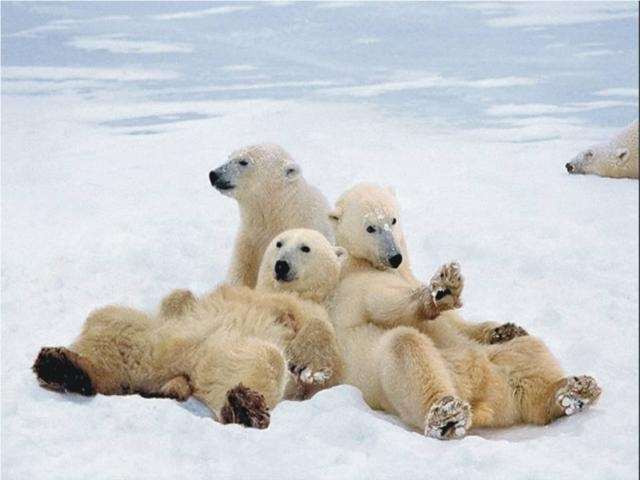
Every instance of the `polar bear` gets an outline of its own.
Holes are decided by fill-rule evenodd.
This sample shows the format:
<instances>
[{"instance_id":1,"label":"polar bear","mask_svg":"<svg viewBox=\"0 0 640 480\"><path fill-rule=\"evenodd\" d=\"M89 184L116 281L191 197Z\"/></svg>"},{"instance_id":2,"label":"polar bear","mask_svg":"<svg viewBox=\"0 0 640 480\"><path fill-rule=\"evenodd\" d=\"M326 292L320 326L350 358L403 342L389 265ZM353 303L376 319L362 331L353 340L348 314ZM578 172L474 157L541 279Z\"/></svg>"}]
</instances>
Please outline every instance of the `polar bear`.
<instances>
[{"instance_id":1,"label":"polar bear","mask_svg":"<svg viewBox=\"0 0 640 480\"><path fill-rule=\"evenodd\" d=\"M449 310L459 306L463 280L457 264L444 265L426 285L420 284L406 267L402 272L401 266L407 256L397 203L391 192L372 185L357 185L341 197L331 215L334 222L337 243L347 249L349 256L343 269L341 282L326 302L346 364L345 382L360 388L367 403L372 407L396 414L409 425L439 439L463 437L471 427L496 427L524 423L545 424L560 416L572 414L597 400L601 391L594 379L588 376L566 377L555 359L542 342L512 324L499 326L492 324L469 325Z\"/></svg>"},{"instance_id":2,"label":"polar bear","mask_svg":"<svg viewBox=\"0 0 640 480\"><path fill-rule=\"evenodd\" d=\"M256 285L260 261L267 246L276 235L285 230L296 228L306 228L318 230L333 242L333 233L327 218L329 204L319 190L308 184L302 176L300 168L281 146L269 144L258 144L239 149L231 154L227 163L210 172L210 184L224 195L235 199L240 206L241 226L236 239L230 267L227 276L227 281L232 284L252 287Z\"/></svg>"},{"instance_id":3,"label":"polar bear","mask_svg":"<svg viewBox=\"0 0 640 480\"><path fill-rule=\"evenodd\" d=\"M260 268L258 287L254 290L241 286L222 285L199 300L187 291L175 291L163 301L160 314L154 318L134 309L112 305L95 311L87 318L79 338L68 348L43 348L32 366L42 386L50 389L79 393L83 395L140 393L145 396L161 396L184 399L192 394L205 403L222 423L239 423L249 427L266 428L269 423L269 411L286 395L292 398L306 398L320 389L335 385L342 379L343 365L333 328L321 303L338 282L342 261L346 256L344 249L332 246L319 232L305 229L284 231L275 238L267 249Z\"/></svg>"},{"instance_id":4,"label":"polar bear","mask_svg":"<svg viewBox=\"0 0 640 480\"><path fill-rule=\"evenodd\" d=\"M578 154L575 158L564 166L570 174L594 174L606 177L619 178L639 178L639 159L638 155L639 145L639 122L635 121L627 127L610 142L594 146Z\"/></svg>"}]
</instances>

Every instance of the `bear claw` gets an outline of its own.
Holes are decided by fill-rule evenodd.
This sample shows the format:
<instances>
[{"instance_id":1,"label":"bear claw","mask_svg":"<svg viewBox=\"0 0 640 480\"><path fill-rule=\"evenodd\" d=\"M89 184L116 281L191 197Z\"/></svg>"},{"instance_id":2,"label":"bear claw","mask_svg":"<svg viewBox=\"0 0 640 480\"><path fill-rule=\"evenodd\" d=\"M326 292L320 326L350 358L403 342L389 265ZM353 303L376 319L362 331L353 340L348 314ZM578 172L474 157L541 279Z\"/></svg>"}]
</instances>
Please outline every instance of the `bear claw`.
<instances>
[{"instance_id":1,"label":"bear claw","mask_svg":"<svg viewBox=\"0 0 640 480\"><path fill-rule=\"evenodd\" d=\"M263 395L258 392L246 387L242 383L227 392L227 401L220 411L220 422L223 424L235 423L254 428L263 429L267 428L270 423L270 414Z\"/></svg>"},{"instance_id":2,"label":"bear claw","mask_svg":"<svg viewBox=\"0 0 640 480\"><path fill-rule=\"evenodd\" d=\"M41 387L60 392L67 392L77 393L86 396L90 396L95 395L96 391L90 377L80 365L80 356L77 354L63 347L43 347L40 351L36 359L32 368L36 374Z\"/></svg>"},{"instance_id":3,"label":"bear claw","mask_svg":"<svg viewBox=\"0 0 640 480\"><path fill-rule=\"evenodd\" d=\"M527 336L528 332L521 327L512 323L507 323L493 329L490 334L489 343L492 344L504 343L518 337L523 336Z\"/></svg>"},{"instance_id":4,"label":"bear claw","mask_svg":"<svg viewBox=\"0 0 640 480\"><path fill-rule=\"evenodd\" d=\"M589 376L580 376L578 377L570 377L566 379L566 383L557 391L555 399L565 415L569 416L582 410L587 406L596 402L601 394L601 389L594 378Z\"/></svg>"},{"instance_id":5,"label":"bear claw","mask_svg":"<svg viewBox=\"0 0 640 480\"><path fill-rule=\"evenodd\" d=\"M471 424L471 412L469 404L463 400L457 399L452 396L446 396L433 404L427 416L427 424L425 430L425 435L434 438L443 440L455 438L461 438L465 436Z\"/></svg>"}]
</instances>

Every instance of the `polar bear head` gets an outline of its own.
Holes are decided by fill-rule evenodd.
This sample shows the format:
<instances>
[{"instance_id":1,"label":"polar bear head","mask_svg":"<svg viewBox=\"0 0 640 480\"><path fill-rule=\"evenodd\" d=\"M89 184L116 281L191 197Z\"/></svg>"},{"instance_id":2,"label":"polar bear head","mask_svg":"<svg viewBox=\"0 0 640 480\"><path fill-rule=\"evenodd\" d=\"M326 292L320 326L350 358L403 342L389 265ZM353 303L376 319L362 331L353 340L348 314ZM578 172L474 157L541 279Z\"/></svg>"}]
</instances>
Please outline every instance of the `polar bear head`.
<instances>
[{"instance_id":1,"label":"polar bear head","mask_svg":"<svg viewBox=\"0 0 640 480\"><path fill-rule=\"evenodd\" d=\"M346 191L339 199L333 212L328 215L333 223L337 244L345 248L352 257L369 261L377 269L397 269L403 262L404 238L400 225L399 208L394 193L390 189L367 183L361 183Z\"/></svg>"},{"instance_id":2,"label":"polar bear head","mask_svg":"<svg viewBox=\"0 0 640 480\"><path fill-rule=\"evenodd\" d=\"M242 148L232 153L227 162L209 173L210 181L213 187L225 195L234 198L241 204L253 201L259 202L282 192L296 184L301 179L300 168L282 147L272 144L260 144Z\"/></svg>"},{"instance_id":3,"label":"polar bear head","mask_svg":"<svg viewBox=\"0 0 640 480\"><path fill-rule=\"evenodd\" d=\"M628 149L623 147L614 148L608 145L595 146L581 152L568 163L564 166L570 174L588 174L601 173L604 169L609 168L623 167L630 158L630 153Z\"/></svg>"},{"instance_id":4,"label":"polar bear head","mask_svg":"<svg viewBox=\"0 0 640 480\"><path fill-rule=\"evenodd\" d=\"M341 247L334 247L320 232L309 229L293 229L282 232L275 237L265 251L260 267L257 284L258 288L266 288L271 290L295 292L306 298L323 299L335 288L339 280L341 267L347 251Z\"/></svg>"}]
</instances>

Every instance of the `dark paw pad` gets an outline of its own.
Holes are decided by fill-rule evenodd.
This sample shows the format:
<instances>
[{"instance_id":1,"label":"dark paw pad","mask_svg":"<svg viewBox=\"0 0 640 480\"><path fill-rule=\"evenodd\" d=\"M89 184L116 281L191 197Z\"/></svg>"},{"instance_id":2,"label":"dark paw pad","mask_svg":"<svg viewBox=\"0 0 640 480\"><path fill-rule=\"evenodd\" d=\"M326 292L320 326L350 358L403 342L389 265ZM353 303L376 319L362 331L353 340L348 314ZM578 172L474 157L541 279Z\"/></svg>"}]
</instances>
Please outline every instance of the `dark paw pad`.
<instances>
[{"instance_id":1,"label":"dark paw pad","mask_svg":"<svg viewBox=\"0 0 640 480\"><path fill-rule=\"evenodd\" d=\"M504 343L515 338L528 335L528 332L522 328L512 323L507 323L495 328L491 334L490 339L490 344Z\"/></svg>"},{"instance_id":2,"label":"dark paw pad","mask_svg":"<svg viewBox=\"0 0 640 480\"><path fill-rule=\"evenodd\" d=\"M78 364L78 355L62 347L58 348L47 347L42 348L32 368L36 374L41 385L45 388L62 392L66 391L88 396L94 395L96 392L91 380L87 374Z\"/></svg>"},{"instance_id":3,"label":"dark paw pad","mask_svg":"<svg viewBox=\"0 0 640 480\"><path fill-rule=\"evenodd\" d=\"M436 301L438 301L445 297L446 296L451 294L451 290L449 288L445 288L445 289L437 291L435 297Z\"/></svg>"},{"instance_id":4,"label":"dark paw pad","mask_svg":"<svg viewBox=\"0 0 640 480\"><path fill-rule=\"evenodd\" d=\"M221 410L220 421L224 424L235 423L254 428L263 429L268 428L270 421L270 415L263 395L240 384L227 392L227 402Z\"/></svg>"}]
</instances>

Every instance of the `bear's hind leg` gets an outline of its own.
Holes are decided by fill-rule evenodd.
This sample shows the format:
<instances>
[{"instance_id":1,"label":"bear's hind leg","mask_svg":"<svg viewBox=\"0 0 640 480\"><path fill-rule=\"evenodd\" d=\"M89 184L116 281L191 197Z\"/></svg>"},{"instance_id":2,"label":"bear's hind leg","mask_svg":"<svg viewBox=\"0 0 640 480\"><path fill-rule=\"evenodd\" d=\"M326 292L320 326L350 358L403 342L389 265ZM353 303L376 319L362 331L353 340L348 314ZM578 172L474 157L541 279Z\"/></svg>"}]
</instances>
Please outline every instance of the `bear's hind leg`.
<instances>
[{"instance_id":1,"label":"bear's hind leg","mask_svg":"<svg viewBox=\"0 0 640 480\"><path fill-rule=\"evenodd\" d=\"M236 335L221 335L203 344L202 351L198 353L198 362L190 378L194 395L205 403L214 413L221 423L239 423L249 427L266 428L269 423L269 412L283 397L286 383L289 377L285 359L282 350L269 342L254 338L242 338Z\"/></svg>"},{"instance_id":2,"label":"bear's hind leg","mask_svg":"<svg viewBox=\"0 0 640 480\"><path fill-rule=\"evenodd\" d=\"M397 327L383 334L377 355L380 380L385 398L404 421L413 426L422 429L426 435L440 439L446 439L464 436L471 425L471 412L468 403L458 398L452 374L449 370L443 357L430 339L413 328L405 327Z\"/></svg>"}]
</instances>

